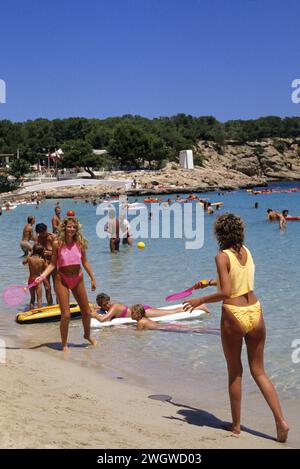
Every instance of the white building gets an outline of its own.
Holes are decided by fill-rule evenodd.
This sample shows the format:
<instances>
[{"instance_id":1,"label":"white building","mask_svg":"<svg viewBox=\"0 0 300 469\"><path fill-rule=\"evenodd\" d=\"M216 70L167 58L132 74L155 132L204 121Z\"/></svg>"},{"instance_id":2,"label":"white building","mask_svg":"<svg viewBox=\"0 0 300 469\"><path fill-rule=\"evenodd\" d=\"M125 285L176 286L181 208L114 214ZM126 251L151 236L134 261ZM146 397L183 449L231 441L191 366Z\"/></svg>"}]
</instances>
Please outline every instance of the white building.
<instances>
[{"instance_id":1,"label":"white building","mask_svg":"<svg viewBox=\"0 0 300 469\"><path fill-rule=\"evenodd\" d=\"M181 151L180 152L180 166L185 169L194 169L193 152L192 150L183 150Z\"/></svg>"},{"instance_id":2,"label":"white building","mask_svg":"<svg viewBox=\"0 0 300 469\"><path fill-rule=\"evenodd\" d=\"M107 150L103 149L101 150L93 149L93 154L99 156L106 154L107 154Z\"/></svg>"},{"instance_id":3,"label":"white building","mask_svg":"<svg viewBox=\"0 0 300 469\"><path fill-rule=\"evenodd\" d=\"M0 154L0 167L4 167L9 168L9 166L13 159L15 155L13 154Z\"/></svg>"}]
</instances>

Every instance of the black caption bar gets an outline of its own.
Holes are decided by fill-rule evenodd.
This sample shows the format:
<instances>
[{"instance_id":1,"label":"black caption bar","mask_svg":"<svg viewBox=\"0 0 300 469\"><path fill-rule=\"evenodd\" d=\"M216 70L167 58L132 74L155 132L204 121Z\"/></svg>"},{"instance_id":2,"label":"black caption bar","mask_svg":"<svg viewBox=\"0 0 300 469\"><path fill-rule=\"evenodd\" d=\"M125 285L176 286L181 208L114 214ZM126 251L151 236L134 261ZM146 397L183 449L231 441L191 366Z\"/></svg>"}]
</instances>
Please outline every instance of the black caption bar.
<instances>
[{"instance_id":1,"label":"black caption bar","mask_svg":"<svg viewBox=\"0 0 300 469\"><path fill-rule=\"evenodd\" d=\"M31 468L46 465L63 463L75 467L80 467L85 469L89 467L110 467L114 466L124 468L137 466L146 467L153 464L177 466L188 465L192 465L196 468L199 467L209 467L217 464L224 466L228 464L232 467L239 467L247 461L247 464L260 464L265 460L270 462L276 459L276 463L287 464L295 460L299 455L299 451L295 450L288 450L284 449L274 450L208 450L164 449L141 449L121 450L117 449L83 450L36 450L32 449L18 450L0 450L1 459L3 463L2 467L5 468L14 463L24 466L28 464Z\"/></svg>"}]
</instances>

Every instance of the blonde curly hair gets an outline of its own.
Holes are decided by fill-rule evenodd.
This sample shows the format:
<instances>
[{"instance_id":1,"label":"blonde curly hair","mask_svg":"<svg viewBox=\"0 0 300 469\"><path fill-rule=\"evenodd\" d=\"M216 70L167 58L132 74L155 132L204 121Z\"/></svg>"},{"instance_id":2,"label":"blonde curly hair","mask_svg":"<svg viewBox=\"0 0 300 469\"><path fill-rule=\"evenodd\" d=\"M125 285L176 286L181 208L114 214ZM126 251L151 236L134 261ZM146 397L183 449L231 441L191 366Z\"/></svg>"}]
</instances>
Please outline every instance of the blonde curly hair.
<instances>
[{"instance_id":1,"label":"blonde curly hair","mask_svg":"<svg viewBox=\"0 0 300 469\"><path fill-rule=\"evenodd\" d=\"M69 222L73 222L76 232L73 239L80 247L81 249L86 250L88 246L88 242L87 241L84 237L82 231L82 226L77 218L73 217L67 216L62 221L59 227L57 237L58 242L60 247L66 244L66 228Z\"/></svg>"}]
</instances>

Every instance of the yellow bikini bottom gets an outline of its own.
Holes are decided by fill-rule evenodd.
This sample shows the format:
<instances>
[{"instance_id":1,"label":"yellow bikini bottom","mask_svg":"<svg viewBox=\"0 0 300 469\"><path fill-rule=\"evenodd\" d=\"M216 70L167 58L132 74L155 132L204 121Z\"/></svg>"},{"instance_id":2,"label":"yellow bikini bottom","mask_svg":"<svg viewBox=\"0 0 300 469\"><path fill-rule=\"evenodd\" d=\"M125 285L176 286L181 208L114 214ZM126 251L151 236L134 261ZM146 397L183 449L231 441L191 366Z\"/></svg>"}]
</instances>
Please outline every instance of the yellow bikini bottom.
<instances>
[{"instance_id":1,"label":"yellow bikini bottom","mask_svg":"<svg viewBox=\"0 0 300 469\"><path fill-rule=\"evenodd\" d=\"M223 304L223 308L224 308L228 311L234 315L234 316L239 322L243 330L247 333L257 326L259 322L261 314L261 306L258 300L255 304L248 306L243 307L234 305L227 304Z\"/></svg>"}]
</instances>

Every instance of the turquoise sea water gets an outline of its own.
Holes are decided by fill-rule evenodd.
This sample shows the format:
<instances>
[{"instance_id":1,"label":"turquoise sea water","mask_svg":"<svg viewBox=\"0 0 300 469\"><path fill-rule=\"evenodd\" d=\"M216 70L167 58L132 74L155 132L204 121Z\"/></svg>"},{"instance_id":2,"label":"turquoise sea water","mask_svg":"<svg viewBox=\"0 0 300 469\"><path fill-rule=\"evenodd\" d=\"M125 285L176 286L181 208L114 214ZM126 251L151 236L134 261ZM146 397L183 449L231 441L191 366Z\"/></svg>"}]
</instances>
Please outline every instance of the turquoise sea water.
<instances>
[{"instance_id":1,"label":"turquoise sea water","mask_svg":"<svg viewBox=\"0 0 300 469\"><path fill-rule=\"evenodd\" d=\"M105 291L113 298L129 304L140 302L163 307L165 295L187 288L199 279L215 277L214 257L218 249L213 234L213 225L216 215L230 211L238 214L245 220L247 228L246 245L251 249L256 265L256 292L262 303L267 327L266 362L267 371L283 397L297 397L300 389L300 365L292 362L292 341L300 338L299 304L300 256L300 222L289 222L285 232L280 232L277 223L270 224L266 219L266 211L269 207L278 210L288 208L291 214L300 215L300 192L252 196L244 190L219 195L215 193L201 194L201 197L209 197L212 202L219 201L225 202L223 208L211 216L205 215L205 229L204 246L198 250L186 250L183 239L145 239L145 250L138 250L135 245L131 248L122 246L119 254L113 255L109 252L107 240L100 240L96 233L96 225L99 219L95 207L82 201L60 200L63 214L69 209L74 209L84 227L84 232L89 242L88 257L97 278L97 292ZM114 376L126 377L171 393L179 389L192 398L194 393L199 392L199 383L204 387L212 384L217 388L219 380L226 380L226 371L219 337L204 334L149 331L142 333L136 332L133 327L113 327L93 332L99 340L99 345L96 349L86 348L83 342L81 321L72 321L70 327L69 339L72 344L70 358L85 366L90 366ZM0 248L1 256L0 291L9 283L24 283L28 275L21 258L22 252L19 246L22 229L28 215L34 214L39 222L50 224L56 200L47 200L37 210L34 205L22 206L0 217ZM18 347L37 347L44 344L55 353L60 340L58 323L21 326L14 323L15 309L4 305L1 298L0 334L3 339L7 335L13 338ZM205 319L185 322L193 326L202 325L219 328L220 304L212 304L211 308L212 314ZM298 186L298 183L273 184L282 188ZM90 291L89 280L85 277L90 298L93 302L96 296ZM250 391L253 385L248 373L245 383ZM254 202L259 202L259 209L254 208Z\"/></svg>"}]
</instances>

